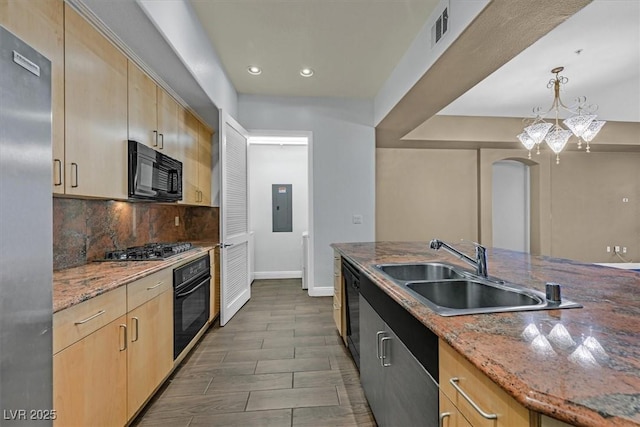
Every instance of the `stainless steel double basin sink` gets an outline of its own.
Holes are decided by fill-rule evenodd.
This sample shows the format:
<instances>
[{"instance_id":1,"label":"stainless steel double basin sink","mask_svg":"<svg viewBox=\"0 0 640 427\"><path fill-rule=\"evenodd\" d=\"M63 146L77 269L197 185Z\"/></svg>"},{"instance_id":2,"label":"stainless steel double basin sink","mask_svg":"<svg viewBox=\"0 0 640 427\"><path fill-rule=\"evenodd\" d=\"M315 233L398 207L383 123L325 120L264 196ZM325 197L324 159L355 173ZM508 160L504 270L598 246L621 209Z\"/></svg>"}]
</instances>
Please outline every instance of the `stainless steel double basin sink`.
<instances>
[{"instance_id":1,"label":"stainless steel double basin sink","mask_svg":"<svg viewBox=\"0 0 640 427\"><path fill-rule=\"evenodd\" d=\"M544 293L496 279L481 277L453 266L441 263L403 263L401 264L382 264L373 266L396 283L404 288L417 299L438 314L444 316L450 316L485 313L524 311L582 307L578 304L567 300L559 302L549 301Z\"/></svg>"}]
</instances>

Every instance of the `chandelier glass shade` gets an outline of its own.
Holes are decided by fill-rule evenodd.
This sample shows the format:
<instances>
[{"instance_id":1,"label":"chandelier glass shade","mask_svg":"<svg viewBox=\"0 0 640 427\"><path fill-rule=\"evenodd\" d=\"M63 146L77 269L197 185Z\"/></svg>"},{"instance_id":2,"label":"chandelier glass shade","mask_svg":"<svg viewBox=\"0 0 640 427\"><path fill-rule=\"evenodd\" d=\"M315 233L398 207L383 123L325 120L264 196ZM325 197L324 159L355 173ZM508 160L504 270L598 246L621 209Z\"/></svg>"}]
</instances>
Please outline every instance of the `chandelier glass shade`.
<instances>
[{"instance_id":1,"label":"chandelier glass shade","mask_svg":"<svg viewBox=\"0 0 640 427\"><path fill-rule=\"evenodd\" d=\"M568 79L560 74L565 67L557 67L550 71L556 76L548 81L547 88L554 88L554 97L552 105L548 110L544 111L539 107L534 108L534 119L525 119L525 125L523 132L517 136L520 141L529 152L529 158L531 158L531 151L535 145L538 154L540 154L540 144L544 141L556 155L556 163L559 163L559 154L566 146L569 140L574 135L577 139L577 146L580 150L583 141L586 142L586 152L590 152L590 143L606 122L597 119L596 113L598 106L594 104L587 104L586 97L576 98L573 105L569 106L565 105L560 98L560 86L567 83ZM571 116L562 121L567 130L560 125L559 120L561 109L571 114ZM552 112L555 117L548 121L544 118Z\"/></svg>"}]
</instances>

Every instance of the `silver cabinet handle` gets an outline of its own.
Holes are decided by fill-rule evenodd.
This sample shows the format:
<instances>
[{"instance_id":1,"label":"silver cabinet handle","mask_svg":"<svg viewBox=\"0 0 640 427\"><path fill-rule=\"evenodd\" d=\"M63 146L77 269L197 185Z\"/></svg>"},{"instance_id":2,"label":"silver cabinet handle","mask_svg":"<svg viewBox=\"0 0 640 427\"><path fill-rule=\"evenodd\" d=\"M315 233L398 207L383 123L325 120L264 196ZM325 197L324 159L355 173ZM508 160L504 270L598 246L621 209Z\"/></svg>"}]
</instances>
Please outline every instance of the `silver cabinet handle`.
<instances>
[{"instance_id":1,"label":"silver cabinet handle","mask_svg":"<svg viewBox=\"0 0 640 427\"><path fill-rule=\"evenodd\" d=\"M483 411L466 393L462 390L458 384L459 378L455 377L449 380L450 383L463 397L483 418L488 419L497 419L499 415L495 414L490 414Z\"/></svg>"},{"instance_id":2,"label":"silver cabinet handle","mask_svg":"<svg viewBox=\"0 0 640 427\"><path fill-rule=\"evenodd\" d=\"M73 162L71 164L72 169L74 172L75 179L75 183L72 183L71 187L73 188L77 188L78 186L78 164Z\"/></svg>"},{"instance_id":3,"label":"silver cabinet handle","mask_svg":"<svg viewBox=\"0 0 640 427\"><path fill-rule=\"evenodd\" d=\"M444 427L444 419L450 417L451 415L452 414L448 412L444 412L439 415L439 427Z\"/></svg>"},{"instance_id":4,"label":"silver cabinet handle","mask_svg":"<svg viewBox=\"0 0 640 427\"><path fill-rule=\"evenodd\" d=\"M382 358L380 350L380 339L381 335L385 333L384 331L378 331L376 334L376 341L377 339L376 346L376 354L378 359L381 360L382 360Z\"/></svg>"},{"instance_id":5,"label":"silver cabinet handle","mask_svg":"<svg viewBox=\"0 0 640 427\"><path fill-rule=\"evenodd\" d=\"M386 363L385 361L387 357L386 350L385 352L386 345L385 347L385 342L389 341L393 338L389 337L385 337L380 340L381 346L381 359L382 365L383 367L387 367L391 366L391 363Z\"/></svg>"},{"instance_id":6,"label":"silver cabinet handle","mask_svg":"<svg viewBox=\"0 0 640 427\"><path fill-rule=\"evenodd\" d=\"M145 288L148 290L152 290L160 286L165 282L161 281L156 284L156 285L149 287Z\"/></svg>"},{"instance_id":7,"label":"silver cabinet handle","mask_svg":"<svg viewBox=\"0 0 640 427\"><path fill-rule=\"evenodd\" d=\"M157 147L158 145L158 132L157 130L153 130L154 136L154 145L152 146Z\"/></svg>"},{"instance_id":8,"label":"silver cabinet handle","mask_svg":"<svg viewBox=\"0 0 640 427\"><path fill-rule=\"evenodd\" d=\"M161 133L159 133L160 139L160 144L159 148L162 149L164 148L164 135Z\"/></svg>"},{"instance_id":9,"label":"silver cabinet handle","mask_svg":"<svg viewBox=\"0 0 640 427\"><path fill-rule=\"evenodd\" d=\"M62 185L62 163L60 159L54 159L54 172L55 170L55 166L58 165L58 172L57 176L58 178L57 183L55 180L53 185L58 186Z\"/></svg>"},{"instance_id":10,"label":"silver cabinet handle","mask_svg":"<svg viewBox=\"0 0 640 427\"><path fill-rule=\"evenodd\" d=\"M128 341L127 334L127 325L125 324L120 324L119 326L122 331L123 329L124 334L123 341L123 345L118 349L121 351L123 351L127 349L127 339Z\"/></svg>"},{"instance_id":11,"label":"silver cabinet handle","mask_svg":"<svg viewBox=\"0 0 640 427\"><path fill-rule=\"evenodd\" d=\"M132 341L130 342L134 342L138 341L139 335L139 318L137 317L132 317L132 321L133 319L135 322L135 329L134 327L135 334L135 338L132 337Z\"/></svg>"},{"instance_id":12,"label":"silver cabinet handle","mask_svg":"<svg viewBox=\"0 0 640 427\"><path fill-rule=\"evenodd\" d=\"M103 314L107 312L104 310L100 310L100 311L93 315L85 319L80 321L74 322L75 325L78 325L86 323L91 320L94 319Z\"/></svg>"}]
</instances>

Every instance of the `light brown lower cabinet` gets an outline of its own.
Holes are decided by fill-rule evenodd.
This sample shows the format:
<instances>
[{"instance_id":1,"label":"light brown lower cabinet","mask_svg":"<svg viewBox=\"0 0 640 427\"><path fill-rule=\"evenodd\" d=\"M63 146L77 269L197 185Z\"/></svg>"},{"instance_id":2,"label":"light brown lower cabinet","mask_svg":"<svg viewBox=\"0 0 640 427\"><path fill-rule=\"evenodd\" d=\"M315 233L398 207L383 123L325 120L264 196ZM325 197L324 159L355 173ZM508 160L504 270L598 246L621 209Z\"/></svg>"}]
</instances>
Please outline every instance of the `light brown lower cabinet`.
<instances>
[{"instance_id":1,"label":"light brown lower cabinet","mask_svg":"<svg viewBox=\"0 0 640 427\"><path fill-rule=\"evenodd\" d=\"M127 423L127 398L126 394L127 380L127 317L123 315L110 323L76 342L53 356L54 406L57 417L53 425L66 427L85 426L121 426Z\"/></svg>"},{"instance_id":2,"label":"light brown lower cabinet","mask_svg":"<svg viewBox=\"0 0 640 427\"><path fill-rule=\"evenodd\" d=\"M447 397L441 390L439 393L439 402L440 410L439 417L440 427L472 427L470 423L464 418L458 409Z\"/></svg>"},{"instance_id":3,"label":"light brown lower cabinet","mask_svg":"<svg viewBox=\"0 0 640 427\"><path fill-rule=\"evenodd\" d=\"M345 299L341 267L342 269L340 254L336 251L334 251L334 283L333 306L333 314L334 322L339 333L346 345L346 303Z\"/></svg>"},{"instance_id":4,"label":"light brown lower cabinet","mask_svg":"<svg viewBox=\"0 0 640 427\"><path fill-rule=\"evenodd\" d=\"M219 248L215 248L209 252L210 256L211 281L210 288L210 311L209 322L213 322L216 316L218 316L220 312L220 286L219 253Z\"/></svg>"},{"instance_id":5,"label":"light brown lower cabinet","mask_svg":"<svg viewBox=\"0 0 640 427\"><path fill-rule=\"evenodd\" d=\"M173 290L171 286L171 269L167 269L54 314L54 349L63 348L53 356L54 409L57 415L55 426L123 426L136 415L173 368ZM104 319L113 319L116 312L121 316L104 325ZM126 315L127 301L130 307Z\"/></svg>"},{"instance_id":6,"label":"light brown lower cabinet","mask_svg":"<svg viewBox=\"0 0 640 427\"><path fill-rule=\"evenodd\" d=\"M127 316L129 334L127 353L127 419L132 418L161 383L173 367L173 290L168 290L163 293L129 312Z\"/></svg>"},{"instance_id":7,"label":"light brown lower cabinet","mask_svg":"<svg viewBox=\"0 0 640 427\"><path fill-rule=\"evenodd\" d=\"M509 395L445 342L440 339L439 344L439 379L441 392L451 401L453 406L473 427L529 427L534 416L528 410ZM440 399L440 413L449 411L441 406L447 403L447 399Z\"/></svg>"}]
</instances>

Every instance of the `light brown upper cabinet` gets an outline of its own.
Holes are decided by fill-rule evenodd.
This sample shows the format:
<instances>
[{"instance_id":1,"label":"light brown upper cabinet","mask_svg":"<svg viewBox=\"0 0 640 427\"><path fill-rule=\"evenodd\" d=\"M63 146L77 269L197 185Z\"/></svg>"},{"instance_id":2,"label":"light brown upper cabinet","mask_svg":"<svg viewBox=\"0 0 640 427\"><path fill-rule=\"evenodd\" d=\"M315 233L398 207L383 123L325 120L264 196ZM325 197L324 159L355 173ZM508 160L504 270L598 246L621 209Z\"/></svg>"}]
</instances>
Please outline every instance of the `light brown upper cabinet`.
<instances>
[{"instance_id":1,"label":"light brown upper cabinet","mask_svg":"<svg viewBox=\"0 0 640 427\"><path fill-rule=\"evenodd\" d=\"M211 176L212 154L211 141L212 135L211 131L189 112L182 110L180 116L179 125L180 133L179 144L182 149L183 173L183 203L207 206L211 206Z\"/></svg>"},{"instance_id":2,"label":"light brown upper cabinet","mask_svg":"<svg viewBox=\"0 0 640 427\"><path fill-rule=\"evenodd\" d=\"M157 115L157 87L155 82L143 71L132 62L128 61L128 138L146 145L152 148L157 148L158 144Z\"/></svg>"},{"instance_id":3,"label":"light brown upper cabinet","mask_svg":"<svg viewBox=\"0 0 640 427\"><path fill-rule=\"evenodd\" d=\"M178 118L179 112L183 108L165 91L158 87L157 90L157 117L158 139L158 145L156 149L171 157L182 161L181 154L181 149L179 145Z\"/></svg>"},{"instance_id":4,"label":"light brown upper cabinet","mask_svg":"<svg viewBox=\"0 0 640 427\"><path fill-rule=\"evenodd\" d=\"M211 130L199 121L198 144L198 185L200 193L200 200L199 204L207 206L211 206L211 189L212 167L212 138L213 134Z\"/></svg>"},{"instance_id":5,"label":"light brown upper cabinet","mask_svg":"<svg viewBox=\"0 0 640 427\"><path fill-rule=\"evenodd\" d=\"M127 58L92 26L70 7L65 4L65 154L66 194L119 199L127 199Z\"/></svg>"},{"instance_id":6,"label":"light brown upper cabinet","mask_svg":"<svg viewBox=\"0 0 640 427\"><path fill-rule=\"evenodd\" d=\"M164 90L156 84L154 80L136 65L129 60L128 71L128 139L142 143L169 156L182 161L182 149L179 144L179 137L178 122L182 107Z\"/></svg>"},{"instance_id":7,"label":"light brown upper cabinet","mask_svg":"<svg viewBox=\"0 0 640 427\"><path fill-rule=\"evenodd\" d=\"M0 24L49 59L52 64L52 131L53 149L52 154L53 168L52 185L54 193L64 193L64 29L63 0L0 0Z\"/></svg>"}]
</instances>

